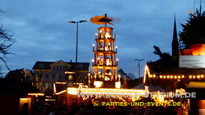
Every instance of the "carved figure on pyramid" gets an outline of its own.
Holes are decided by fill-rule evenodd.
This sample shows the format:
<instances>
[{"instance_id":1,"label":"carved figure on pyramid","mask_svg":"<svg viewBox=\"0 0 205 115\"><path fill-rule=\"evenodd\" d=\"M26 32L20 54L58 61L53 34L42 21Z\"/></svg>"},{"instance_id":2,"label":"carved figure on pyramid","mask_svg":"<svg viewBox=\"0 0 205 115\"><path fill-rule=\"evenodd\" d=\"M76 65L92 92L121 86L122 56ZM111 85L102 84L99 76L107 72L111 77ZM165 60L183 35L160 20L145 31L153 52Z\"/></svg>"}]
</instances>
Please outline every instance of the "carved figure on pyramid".
<instances>
[{"instance_id":1,"label":"carved figure on pyramid","mask_svg":"<svg viewBox=\"0 0 205 115\"><path fill-rule=\"evenodd\" d=\"M112 64L111 60L108 56L106 60L106 65L111 66L109 65L113 65Z\"/></svg>"},{"instance_id":2,"label":"carved figure on pyramid","mask_svg":"<svg viewBox=\"0 0 205 115\"><path fill-rule=\"evenodd\" d=\"M100 42L99 49L100 50L102 51L103 49L103 47L101 43Z\"/></svg>"}]
</instances>

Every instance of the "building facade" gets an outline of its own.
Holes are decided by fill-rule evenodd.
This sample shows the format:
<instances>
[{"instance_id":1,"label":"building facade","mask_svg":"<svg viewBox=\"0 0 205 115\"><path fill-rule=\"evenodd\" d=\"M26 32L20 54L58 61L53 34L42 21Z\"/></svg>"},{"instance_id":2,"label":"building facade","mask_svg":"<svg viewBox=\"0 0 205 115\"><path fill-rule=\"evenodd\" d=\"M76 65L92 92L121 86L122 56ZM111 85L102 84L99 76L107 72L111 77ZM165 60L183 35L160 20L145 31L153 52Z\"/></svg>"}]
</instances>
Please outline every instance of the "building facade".
<instances>
[{"instance_id":1,"label":"building facade","mask_svg":"<svg viewBox=\"0 0 205 115\"><path fill-rule=\"evenodd\" d=\"M65 82L71 78L72 78L72 82L79 82L86 83L87 77L89 70L89 63L77 63L77 76L74 75L76 74L65 74L65 72L68 72L75 73L75 68L76 64L72 62L65 62L61 60L60 61L54 62L37 61L33 67L34 72L34 76L42 77L44 78L43 83L47 91L53 91L53 84L56 82Z\"/></svg>"}]
</instances>

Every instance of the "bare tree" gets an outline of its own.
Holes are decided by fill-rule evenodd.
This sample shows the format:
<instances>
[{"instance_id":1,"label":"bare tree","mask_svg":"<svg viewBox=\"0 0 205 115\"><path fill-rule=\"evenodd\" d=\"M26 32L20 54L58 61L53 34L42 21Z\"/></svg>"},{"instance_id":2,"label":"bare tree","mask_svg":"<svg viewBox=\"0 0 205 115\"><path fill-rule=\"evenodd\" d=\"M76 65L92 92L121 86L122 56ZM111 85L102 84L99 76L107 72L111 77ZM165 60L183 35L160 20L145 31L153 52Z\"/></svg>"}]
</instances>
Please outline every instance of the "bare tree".
<instances>
[{"instance_id":1,"label":"bare tree","mask_svg":"<svg viewBox=\"0 0 205 115\"><path fill-rule=\"evenodd\" d=\"M0 29L0 60L4 63L8 70L10 70L10 69L7 64L6 61L7 58L5 57L9 54L11 54L10 49L10 48L16 41L17 40L13 39L13 34L11 34L9 30L3 28L3 26L1 26Z\"/></svg>"},{"instance_id":2,"label":"bare tree","mask_svg":"<svg viewBox=\"0 0 205 115\"><path fill-rule=\"evenodd\" d=\"M33 75L32 84L32 85L38 89L39 90L43 92L45 92L46 89L44 85L43 86L43 82L44 78L43 77L39 77L37 74Z\"/></svg>"},{"instance_id":3,"label":"bare tree","mask_svg":"<svg viewBox=\"0 0 205 115\"><path fill-rule=\"evenodd\" d=\"M13 33L11 33L8 29L4 29L2 24L0 27L0 59L5 65L8 70L10 70L10 69L7 64L6 61L7 63L6 58L7 60L6 56L9 54L11 54L10 49L10 48L16 41L17 40L13 38ZM0 8L0 13L4 13L3 12Z\"/></svg>"}]
</instances>

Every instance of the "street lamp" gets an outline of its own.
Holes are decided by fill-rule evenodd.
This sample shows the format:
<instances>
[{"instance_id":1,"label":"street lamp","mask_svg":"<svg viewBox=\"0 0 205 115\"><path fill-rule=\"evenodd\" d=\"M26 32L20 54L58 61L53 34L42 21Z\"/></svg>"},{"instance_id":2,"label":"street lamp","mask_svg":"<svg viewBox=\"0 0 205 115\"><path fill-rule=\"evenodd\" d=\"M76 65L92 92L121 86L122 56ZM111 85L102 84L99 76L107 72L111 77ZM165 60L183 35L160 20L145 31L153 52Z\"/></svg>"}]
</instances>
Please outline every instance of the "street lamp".
<instances>
[{"instance_id":1,"label":"street lamp","mask_svg":"<svg viewBox=\"0 0 205 115\"><path fill-rule=\"evenodd\" d=\"M82 20L78 21L68 21L68 23L76 23L77 27L76 28L76 59L75 62L76 60L75 67L75 73L76 73L77 73L77 69L78 55L78 23L87 22L86 20ZM77 74L74 74L76 75L77 75Z\"/></svg>"},{"instance_id":2,"label":"street lamp","mask_svg":"<svg viewBox=\"0 0 205 115\"><path fill-rule=\"evenodd\" d=\"M145 59L135 59L135 61L138 61L139 71L139 79L140 77L140 62L144 60Z\"/></svg>"}]
</instances>

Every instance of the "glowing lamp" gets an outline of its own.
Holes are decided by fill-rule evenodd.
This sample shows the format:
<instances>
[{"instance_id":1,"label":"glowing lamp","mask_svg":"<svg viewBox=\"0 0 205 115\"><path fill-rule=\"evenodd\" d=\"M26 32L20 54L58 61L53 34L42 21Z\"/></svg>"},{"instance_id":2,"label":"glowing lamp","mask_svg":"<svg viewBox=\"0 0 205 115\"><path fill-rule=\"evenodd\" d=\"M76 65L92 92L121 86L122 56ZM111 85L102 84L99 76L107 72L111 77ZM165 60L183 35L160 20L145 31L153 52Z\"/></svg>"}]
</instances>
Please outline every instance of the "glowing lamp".
<instances>
[{"instance_id":1,"label":"glowing lamp","mask_svg":"<svg viewBox=\"0 0 205 115\"><path fill-rule=\"evenodd\" d=\"M115 82L115 88L121 88L121 83L119 82Z\"/></svg>"},{"instance_id":2,"label":"glowing lamp","mask_svg":"<svg viewBox=\"0 0 205 115\"><path fill-rule=\"evenodd\" d=\"M92 63L94 66L94 59L92 59Z\"/></svg>"},{"instance_id":3,"label":"glowing lamp","mask_svg":"<svg viewBox=\"0 0 205 115\"><path fill-rule=\"evenodd\" d=\"M200 44L194 44L190 46L192 50L193 55L205 55L205 44L204 44L198 43Z\"/></svg>"},{"instance_id":4,"label":"glowing lamp","mask_svg":"<svg viewBox=\"0 0 205 115\"><path fill-rule=\"evenodd\" d=\"M117 53L118 46L116 46L116 51Z\"/></svg>"},{"instance_id":5,"label":"glowing lamp","mask_svg":"<svg viewBox=\"0 0 205 115\"><path fill-rule=\"evenodd\" d=\"M44 96L44 93L28 93L27 95L33 96L37 96L35 97L40 96Z\"/></svg>"},{"instance_id":6,"label":"glowing lamp","mask_svg":"<svg viewBox=\"0 0 205 115\"><path fill-rule=\"evenodd\" d=\"M76 88L67 88L67 92L68 94L77 95L78 93L78 89Z\"/></svg>"},{"instance_id":7,"label":"glowing lamp","mask_svg":"<svg viewBox=\"0 0 205 115\"><path fill-rule=\"evenodd\" d=\"M92 44L93 50L94 52L94 46L96 45Z\"/></svg>"},{"instance_id":8,"label":"glowing lamp","mask_svg":"<svg viewBox=\"0 0 205 115\"><path fill-rule=\"evenodd\" d=\"M118 78L119 82L120 81L121 75L119 73Z\"/></svg>"},{"instance_id":9,"label":"glowing lamp","mask_svg":"<svg viewBox=\"0 0 205 115\"><path fill-rule=\"evenodd\" d=\"M102 87L103 83L102 81L94 81L94 86L98 88Z\"/></svg>"},{"instance_id":10,"label":"glowing lamp","mask_svg":"<svg viewBox=\"0 0 205 115\"><path fill-rule=\"evenodd\" d=\"M161 74L160 77L161 78L162 78Z\"/></svg>"}]
</instances>

